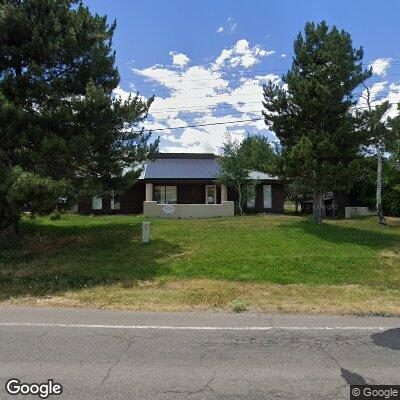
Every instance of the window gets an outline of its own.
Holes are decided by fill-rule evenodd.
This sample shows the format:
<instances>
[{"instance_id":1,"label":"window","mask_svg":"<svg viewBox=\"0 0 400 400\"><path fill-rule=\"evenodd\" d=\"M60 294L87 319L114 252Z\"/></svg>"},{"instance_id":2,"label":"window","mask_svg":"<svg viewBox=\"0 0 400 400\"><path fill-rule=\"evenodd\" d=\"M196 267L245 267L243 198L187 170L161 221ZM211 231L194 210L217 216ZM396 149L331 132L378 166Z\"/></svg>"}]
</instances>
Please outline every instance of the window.
<instances>
[{"instance_id":1,"label":"window","mask_svg":"<svg viewBox=\"0 0 400 400\"><path fill-rule=\"evenodd\" d=\"M103 206L102 201L102 197L94 196L92 198L92 210L102 210Z\"/></svg>"},{"instance_id":2,"label":"window","mask_svg":"<svg viewBox=\"0 0 400 400\"><path fill-rule=\"evenodd\" d=\"M176 204L177 202L177 187L175 186L155 186L154 189L154 200L159 204Z\"/></svg>"},{"instance_id":3,"label":"window","mask_svg":"<svg viewBox=\"0 0 400 400\"><path fill-rule=\"evenodd\" d=\"M113 195L111 198L111 209L114 210L120 210L120 196L118 195Z\"/></svg>"},{"instance_id":4,"label":"window","mask_svg":"<svg viewBox=\"0 0 400 400\"><path fill-rule=\"evenodd\" d=\"M272 207L272 194L271 185L263 185L263 195L264 205L264 209L271 209Z\"/></svg>"},{"instance_id":5,"label":"window","mask_svg":"<svg viewBox=\"0 0 400 400\"><path fill-rule=\"evenodd\" d=\"M250 198L252 199L247 200L247 208L250 209L255 208L255 198Z\"/></svg>"},{"instance_id":6,"label":"window","mask_svg":"<svg viewBox=\"0 0 400 400\"><path fill-rule=\"evenodd\" d=\"M214 185L206 185L206 204L215 204L216 202L216 186Z\"/></svg>"},{"instance_id":7,"label":"window","mask_svg":"<svg viewBox=\"0 0 400 400\"><path fill-rule=\"evenodd\" d=\"M165 187L159 186L155 186L154 189L154 196L153 194L154 199L158 204L165 203Z\"/></svg>"}]
</instances>

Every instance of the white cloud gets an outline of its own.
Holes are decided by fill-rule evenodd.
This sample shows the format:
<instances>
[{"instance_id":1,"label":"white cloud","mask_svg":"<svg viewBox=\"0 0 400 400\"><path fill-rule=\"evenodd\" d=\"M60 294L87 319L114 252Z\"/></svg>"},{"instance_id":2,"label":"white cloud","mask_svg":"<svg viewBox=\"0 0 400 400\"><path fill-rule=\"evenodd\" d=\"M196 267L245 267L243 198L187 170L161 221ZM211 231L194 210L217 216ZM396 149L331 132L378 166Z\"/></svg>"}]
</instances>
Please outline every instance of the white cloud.
<instances>
[{"instance_id":1,"label":"white cloud","mask_svg":"<svg viewBox=\"0 0 400 400\"><path fill-rule=\"evenodd\" d=\"M172 52L168 53L172 56L172 63L177 66L184 67L190 62L190 60L188 56L182 53L178 53L170 51Z\"/></svg>"},{"instance_id":2,"label":"white cloud","mask_svg":"<svg viewBox=\"0 0 400 400\"><path fill-rule=\"evenodd\" d=\"M127 91L123 90L120 86L116 86L118 87L113 90L113 94L117 97L124 101L128 99L129 95L132 98L138 95L136 91ZM138 98L145 101L147 98L139 94Z\"/></svg>"},{"instance_id":3,"label":"white cloud","mask_svg":"<svg viewBox=\"0 0 400 400\"><path fill-rule=\"evenodd\" d=\"M370 95L370 99L371 105L375 105L376 103L376 99L380 92L382 92L385 88L385 84L386 86L387 82L378 82L369 87ZM357 107L364 109L368 106L367 101L368 92L367 89L364 89L357 103Z\"/></svg>"},{"instance_id":4,"label":"white cloud","mask_svg":"<svg viewBox=\"0 0 400 400\"><path fill-rule=\"evenodd\" d=\"M237 24L232 17L229 17L226 24L219 26L217 30L217 33L226 33L230 34L234 33L237 29Z\"/></svg>"},{"instance_id":5,"label":"white cloud","mask_svg":"<svg viewBox=\"0 0 400 400\"><path fill-rule=\"evenodd\" d=\"M392 83L389 87L389 93L386 99L391 104L391 108L389 110L387 114L387 117L393 118L399 114L398 105L400 102L400 85L398 84L394 84Z\"/></svg>"},{"instance_id":6,"label":"white cloud","mask_svg":"<svg viewBox=\"0 0 400 400\"><path fill-rule=\"evenodd\" d=\"M387 72L387 71L390 67L391 63L391 58L379 58L375 60L370 64L370 67L372 67L373 73L380 76L386 76Z\"/></svg>"},{"instance_id":7,"label":"white cloud","mask_svg":"<svg viewBox=\"0 0 400 400\"><path fill-rule=\"evenodd\" d=\"M285 53L281 54L281 58L285 58L287 55L288 54Z\"/></svg>"},{"instance_id":8,"label":"white cloud","mask_svg":"<svg viewBox=\"0 0 400 400\"><path fill-rule=\"evenodd\" d=\"M160 87L158 93L155 89L156 96L150 110L149 117L142 125L147 129L163 129L154 132L154 136L162 135L160 147L162 151L210 152L217 152L224 140L225 135L228 131L235 139L242 140L247 132L252 133L260 132L267 133L273 140L275 135L267 130L263 120L229 123L225 123L240 120L261 119L262 101L262 85L269 80L280 83L280 78L274 74L251 76L242 76L239 67L243 69L255 64L262 58L272 53L257 45L251 48L247 40L242 39L237 42L234 47L222 51L215 62L208 65L196 65L180 69L173 66L156 65L142 69L131 70L155 87ZM238 66L237 75L225 74L225 67ZM116 95L128 97L129 93L118 88ZM198 124L206 126L190 127ZM171 128L182 127L178 129ZM140 84L136 85L141 88Z\"/></svg>"},{"instance_id":9,"label":"white cloud","mask_svg":"<svg viewBox=\"0 0 400 400\"><path fill-rule=\"evenodd\" d=\"M392 83L388 86L388 81L378 82L374 84L370 87L370 94L371 106L374 107L386 101L390 102L390 107L384 118L388 117L393 118L399 114L398 106L397 106L400 101L400 85ZM365 89L359 99L357 103L357 107L362 110L367 109L367 90Z\"/></svg>"},{"instance_id":10,"label":"white cloud","mask_svg":"<svg viewBox=\"0 0 400 400\"><path fill-rule=\"evenodd\" d=\"M213 68L217 70L221 68L226 65L233 67L240 67L248 68L254 65L260 61L260 58L274 54L276 52L273 50L264 50L260 45L256 45L250 49L249 42L245 39L241 39L231 48L222 50L222 51L215 61Z\"/></svg>"}]
</instances>

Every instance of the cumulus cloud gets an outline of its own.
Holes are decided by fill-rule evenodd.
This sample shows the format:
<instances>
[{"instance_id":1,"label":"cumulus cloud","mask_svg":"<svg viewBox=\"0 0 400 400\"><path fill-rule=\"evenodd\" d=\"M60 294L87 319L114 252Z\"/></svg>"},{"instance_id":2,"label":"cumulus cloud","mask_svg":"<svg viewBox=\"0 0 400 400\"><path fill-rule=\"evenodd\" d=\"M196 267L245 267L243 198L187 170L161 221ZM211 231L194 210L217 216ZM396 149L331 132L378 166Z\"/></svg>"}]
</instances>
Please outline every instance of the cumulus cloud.
<instances>
[{"instance_id":1,"label":"cumulus cloud","mask_svg":"<svg viewBox=\"0 0 400 400\"><path fill-rule=\"evenodd\" d=\"M234 66L246 68L257 63L253 58L257 60L268 55L268 51L256 45L251 48L246 39L237 42L233 48L223 50L217 58L218 62L218 68L215 61L207 65L196 65L178 69L173 66L167 66L157 65L146 68L132 70L135 74L154 87L159 87L147 120L141 125L148 129L153 129L155 136L161 135L161 143L160 147L162 151L211 152L217 152L224 140L227 131L236 139L241 141L247 133L265 133L272 139L276 139L274 135L266 129L261 113L262 107L262 85L269 81L280 82L280 78L274 74L259 75L253 76L243 75L239 68L235 76L225 70ZM130 93L118 88L113 92L119 96L127 97Z\"/></svg>"},{"instance_id":2,"label":"cumulus cloud","mask_svg":"<svg viewBox=\"0 0 400 400\"><path fill-rule=\"evenodd\" d=\"M225 33L230 34L234 33L237 29L237 24L232 17L229 17L226 24L219 26L217 30L217 33Z\"/></svg>"},{"instance_id":3,"label":"cumulus cloud","mask_svg":"<svg viewBox=\"0 0 400 400\"><path fill-rule=\"evenodd\" d=\"M370 103L373 108L382 103L386 101L390 102L390 107L388 111L385 116L385 118L393 118L399 114L398 105L400 102L400 84L390 83L387 81L383 82L378 82L374 84L370 87ZM363 110L367 109L367 90L365 89L362 93L357 103L357 108Z\"/></svg>"},{"instance_id":4,"label":"cumulus cloud","mask_svg":"<svg viewBox=\"0 0 400 400\"><path fill-rule=\"evenodd\" d=\"M172 64L180 67L185 67L190 61L189 57L186 55L182 53L172 52L172 51L169 53L172 57Z\"/></svg>"},{"instance_id":5,"label":"cumulus cloud","mask_svg":"<svg viewBox=\"0 0 400 400\"><path fill-rule=\"evenodd\" d=\"M384 76L387 74L387 70L390 68L391 62L391 58L379 58L375 60L368 66L372 67L372 69L373 73L380 76Z\"/></svg>"},{"instance_id":6,"label":"cumulus cloud","mask_svg":"<svg viewBox=\"0 0 400 400\"><path fill-rule=\"evenodd\" d=\"M250 49L249 42L245 39L241 39L231 48L222 50L222 51L215 61L213 68L217 70L221 68L226 65L233 67L241 67L248 68L254 65L260 61L260 58L274 54L276 52L273 50L264 50L260 45L256 45Z\"/></svg>"}]
</instances>

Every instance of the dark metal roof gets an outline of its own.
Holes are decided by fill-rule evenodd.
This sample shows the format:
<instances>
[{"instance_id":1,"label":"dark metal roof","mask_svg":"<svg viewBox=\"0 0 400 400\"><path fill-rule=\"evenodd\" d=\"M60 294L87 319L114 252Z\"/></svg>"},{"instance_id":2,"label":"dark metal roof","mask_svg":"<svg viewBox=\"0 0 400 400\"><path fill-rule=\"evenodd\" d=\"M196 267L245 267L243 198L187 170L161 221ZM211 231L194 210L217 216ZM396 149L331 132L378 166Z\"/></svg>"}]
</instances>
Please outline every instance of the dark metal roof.
<instances>
[{"instance_id":1,"label":"dark metal roof","mask_svg":"<svg viewBox=\"0 0 400 400\"><path fill-rule=\"evenodd\" d=\"M187 159L214 159L216 156L212 153L158 153L156 156L157 160L159 158L165 159L166 158L172 159L170 158Z\"/></svg>"},{"instance_id":2,"label":"dark metal roof","mask_svg":"<svg viewBox=\"0 0 400 400\"><path fill-rule=\"evenodd\" d=\"M158 153L155 160L148 160L145 165L141 175L139 179L217 179L221 170L217 158L214 154L206 153ZM260 180L278 180L278 178L262 172L252 171L249 175L249 179Z\"/></svg>"},{"instance_id":3,"label":"dark metal roof","mask_svg":"<svg viewBox=\"0 0 400 400\"><path fill-rule=\"evenodd\" d=\"M163 154L155 159L147 161L145 168L141 177L143 179L213 179L217 178L220 172L220 167L214 155L210 154L187 154L189 155L181 154L177 155L173 154Z\"/></svg>"}]
</instances>

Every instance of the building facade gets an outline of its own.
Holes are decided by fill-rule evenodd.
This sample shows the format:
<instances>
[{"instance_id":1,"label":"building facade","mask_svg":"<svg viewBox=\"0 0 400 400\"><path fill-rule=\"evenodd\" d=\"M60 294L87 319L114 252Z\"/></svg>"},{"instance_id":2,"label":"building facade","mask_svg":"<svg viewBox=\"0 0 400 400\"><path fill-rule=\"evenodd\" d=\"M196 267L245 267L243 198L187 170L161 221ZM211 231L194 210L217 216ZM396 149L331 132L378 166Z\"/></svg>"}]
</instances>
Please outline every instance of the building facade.
<instances>
[{"instance_id":1,"label":"building facade","mask_svg":"<svg viewBox=\"0 0 400 400\"><path fill-rule=\"evenodd\" d=\"M127 190L121 196L110 198L101 198L96 196L83 198L78 205L79 212L85 214L138 214L143 213L149 217L170 218L194 218L224 216L234 215L234 204L237 200L237 195L233 189L217 184L217 180L221 172L217 157L211 154L161 153L153 160L147 161L138 182ZM284 205L284 187L278 178L254 170L249 177L257 181L255 198L248 201L243 211L250 213L260 213L265 212L282 213Z\"/></svg>"}]
</instances>

